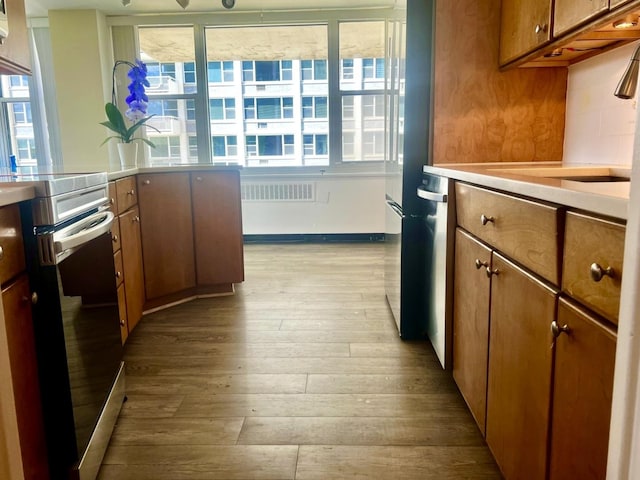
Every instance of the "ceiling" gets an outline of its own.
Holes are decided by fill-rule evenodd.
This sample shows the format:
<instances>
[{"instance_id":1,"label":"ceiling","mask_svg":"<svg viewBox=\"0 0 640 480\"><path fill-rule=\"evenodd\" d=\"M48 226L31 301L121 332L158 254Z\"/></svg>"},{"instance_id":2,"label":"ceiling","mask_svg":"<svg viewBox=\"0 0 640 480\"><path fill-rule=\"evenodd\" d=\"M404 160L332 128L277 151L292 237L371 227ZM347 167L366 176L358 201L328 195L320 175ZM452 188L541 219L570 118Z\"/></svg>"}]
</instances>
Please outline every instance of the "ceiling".
<instances>
[{"instance_id":1,"label":"ceiling","mask_svg":"<svg viewBox=\"0 0 640 480\"><path fill-rule=\"evenodd\" d=\"M132 0L129 6L122 6L122 0L25 0L26 13L28 17L46 17L48 10L69 9L93 9L102 11L108 15L124 15L170 13L184 12L175 0ZM236 0L236 5L232 11L308 10L402 6L406 5L406 0L264 0ZM222 5L220 0L190 0L190 4L184 11L193 13L216 12L228 11Z\"/></svg>"}]
</instances>

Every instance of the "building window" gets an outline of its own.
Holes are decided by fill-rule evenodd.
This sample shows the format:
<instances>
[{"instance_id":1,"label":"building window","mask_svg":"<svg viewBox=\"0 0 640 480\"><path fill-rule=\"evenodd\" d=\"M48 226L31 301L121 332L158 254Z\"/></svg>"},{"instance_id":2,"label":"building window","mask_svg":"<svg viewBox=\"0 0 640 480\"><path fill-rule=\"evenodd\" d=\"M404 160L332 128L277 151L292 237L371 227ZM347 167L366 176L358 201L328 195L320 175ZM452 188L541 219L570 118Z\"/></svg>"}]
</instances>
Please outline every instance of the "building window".
<instances>
[{"instance_id":1,"label":"building window","mask_svg":"<svg viewBox=\"0 0 640 480\"><path fill-rule=\"evenodd\" d=\"M293 97L285 97L283 98L246 98L244 102L245 120L253 119L268 120L288 118L293 118Z\"/></svg>"},{"instance_id":2,"label":"building window","mask_svg":"<svg viewBox=\"0 0 640 480\"><path fill-rule=\"evenodd\" d=\"M363 79L385 79L385 67L384 58L366 58L362 60L363 72Z\"/></svg>"},{"instance_id":3,"label":"building window","mask_svg":"<svg viewBox=\"0 0 640 480\"><path fill-rule=\"evenodd\" d=\"M234 81L234 77L233 62L229 61L209 61L207 65L208 67L208 83L229 83Z\"/></svg>"},{"instance_id":4,"label":"building window","mask_svg":"<svg viewBox=\"0 0 640 480\"><path fill-rule=\"evenodd\" d=\"M235 98L217 98L215 99L210 99L209 102L210 120L228 120L236 118L235 113Z\"/></svg>"},{"instance_id":5,"label":"building window","mask_svg":"<svg viewBox=\"0 0 640 480\"><path fill-rule=\"evenodd\" d=\"M15 124L32 124L31 108L31 104L26 102L17 102L12 104L14 120Z\"/></svg>"},{"instance_id":6,"label":"building window","mask_svg":"<svg viewBox=\"0 0 640 480\"><path fill-rule=\"evenodd\" d=\"M242 61L243 80L247 82L275 82L291 80L292 78L292 61L288 60L281 61Z\"/></svg>"},{"instance_id":7,"label":"building window","mask_svg":"<svg viewBox=\"0 0 640 480\"><path fill-rule=\"evenodd\" d=\"M198 155L197 138L195 135L191 135L188 137L189 149L189 155L190 159L197 159Z\"/></svg>"},{"instance_id":8,"label":"building window","mask_svg":"<svg viewBox=\"0 0 640 480\"><path fill-rule=\"evenodd\" d=\"M301 66L302 80L327 80L327 60L301 60Z\"/></svg>"},{"instance_id":9,"label":"building window","mask_svg":"<svg viewBox=\"0 0 640 480\"><path fill-rule=\"evenodd\" d=\"M17 160L22 161L23 164L36 160L36 155L35 142L33 138L18 138L17 141Z\"/></svg>"},{"instance_id":10,"label":"building window","mask_svg":"<svg viewBox=\"0 0 640 480\"><path fill-rule=\"evenodd\" d=\"M384 96L380 95L366 95L362 97L362 112L364 118L384 118L385 107L384 102Z\"/></svg>"},{"instance_id":11,"label":"building window","mask_svg":"<svg viewBox=\"0 0 640 480\"><path fill-rule=\"evenodd\" d=\"M159 117L169 117L178 118L178 100L162 100L160 101L150 101L148 105L148 115L155 115Z\"/></svg>"},{"instance_id":12,"label":"building window","mask_svg":"<svg viewBox=\"0 0 640 480\"><path fill-rule=\"evenodd\" d=\"M304 156L319 156L328 155L328 139L326 134L319 134L315 135L303 135L304 151Z\"/></svg>"},{"instance_id":13,"label":"building window","mask_svg":"<svg viewBox=\"0 0 640 480\"><path fill-rule=\"evenodd\" d=\"M294 154L294 135L261 135L257 136L251 135L246 136L247 154L249 156L278 156L280 157Z\"/></svg>"},{"instance_id":14,"label":"building window","mask_svg":"<svg viewBox=\"0 0 640 480\"><path fill-rule=\"evenodd\" d=\"M354 80L354 63L353 59L342 59L341 64L341 78L344 80Z\"/></svg>"},{"instance_id":15,"label":"building window","mask_svg":"<svg viewBox=\"0 0 640 480\"><path fill-rule=\"evenodd\" d=\"M237 154L237 136L212 136L212 153L214 157L235 157Z\"/></svg>"},{"instance_id":16,"label":"building window","mask_svg":"<svg viewBox=\"0 0 640 480\"><path fill-rule=\"evenodd\" d=\"M179 159L181 155L180 136L161 136L159 137L154 137L153 141L155 145L155 149L151 149L151 157L158 159L160 158L165 159Z\"/></svg>"},{"instance_id":17,"label":"building window","mask_svg":"<svg viewBox=\"0 0 640 480\"><path fill-rule=\"evenodd\" d=\"M302 97L302 104L303 118L309 118L324 119L328 118L327 101L327 97Z\"/></svg>"},{"instance_id":18,"label":"building window","mask_svg":"<svg viewBox=\"0 0 640 480\"><path fill-rule=\"evenodd\" d=\"M15 155L18 166L35 166L38 162L38 153L36 145L31 106L29 95L29 77L21 75L1 76L0 77L0 105L1 113L6 120L6 129L3 133L7 147L7 154Z\"/></svg>"}]
</instances>

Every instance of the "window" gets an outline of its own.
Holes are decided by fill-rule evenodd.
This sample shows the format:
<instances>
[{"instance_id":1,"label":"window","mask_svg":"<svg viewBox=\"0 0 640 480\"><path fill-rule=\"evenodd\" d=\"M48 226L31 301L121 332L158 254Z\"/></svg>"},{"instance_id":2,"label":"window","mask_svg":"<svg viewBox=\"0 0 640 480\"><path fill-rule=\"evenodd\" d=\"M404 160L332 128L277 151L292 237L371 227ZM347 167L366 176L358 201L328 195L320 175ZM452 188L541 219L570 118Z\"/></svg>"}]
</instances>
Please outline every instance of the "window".
<instances>
[{"instance_id":1,"label":"window","mask_svg":"<svg viewBox=\"0 0 640 480\"><path fill-rule=\"evenodd\" d=\"M24 162L27 161L31 161L36 159L35 142L33 138L17 138L17 144L18 150L17 159L23 163L21 164L30 163L32 162Z\"/></svg>"},{"instance_id":2,"label":"window","mask_svg":"<svg viewBox=\"0 0 640 480\"><path fill-rule=\"evenodd\" d=\"M32 166L38 164L38 159L32 115L31 104L29 97L29 77L21 75L14 75L8 76L2 75L0 79L0 108L6 120L8 129L4 132L8 149L8 154L16 155L16 161L19 166Z\"/></svg>"},{"instance_id":3,"label":"window","mask_svg":"<svg viewBox=\"0 0 640 480\"><path fill-rule=\"evenodd\" d=\"M303 118L310 118L325 119L328 117L327 102L327 97L303 97L302 102Z\"/></svg>"},{"instance_id":4,"label":"window","mask_svg":"<svg viewBox=\"0 0 640 480\"><path fill-rule=\"evenodd\" d=\"M212 136L212 152L214 157L235 157L237 154L237 136Z\"/></svg>"},{"instance_id":5,"label":"window","mask_svg":"<svg viewBox=\"0 0 640 480\"><path fill-rule=\"evenodd\" d=\"M301 63L302 80L327 80L327 60L302 60Z\"/></svg>"},{"instance_id":6,"label":"window","mask_svg":"<svg viewBox=\"0 0 640 480\"><path fill-rule=\"evenodd\" d=\"M210 99L209 102L210 120L224 120L235 119L235 98L217 98L215 99Z\"/></svg>"},{"instance_id":7,"label":"window","mask_svg":"<svg viewBox=\"0 0 640 480\"><path fill-rule=\"evenodd\" d=\"M152 158L161 159L179 159L181 151L180 141L180 137L176 136L164 136L160 137L155 137L153 141L157 148L151 150L151 154Z\"/></svg>"},{"instance_id":8,"label":"window","mask_svg":"<svg viewBox=\"0 0 640 480\"><path fill-rule=\"evenodd\" d=\"M150 159L159 163L167 160L210 162L221 157L247 167L314 166L328 166L342 162L379 161L379 145L384 146L385 120L385 18L374 21L345 21L304 24L235 26L228 24L220 27L204 25L204 48L199 48L196 56L194 27L138 26L140 58L147 59L150 82L148 112L156 116L148 123L160 132L148 128L146 133L158 146L155 151L146 150ZM338 37L338 47L329 59L329 37ZM206 68L206 85L199 85L198 67ZM179 38L179 48L162 48ZM340 100L342 107L332 111L328 106ZM329 70L335 65L339 70L334 77ZM330 140L341 144L332 146Z\"/></svg>"},{"instance_id":9,"label":"window","mask_svg":"<svg viewBox=\"0 0 640 480\"><path fill-rule=\"evenodd\" d=\"M317 135L304 135L303 142L304 140L304 156L315 156L328 155L328 139L326 134L321 134Z\"/></svg>"},{"instance_id":10,"label":"window","mask_svg":"<svg viewBox=\"0 0 640 480\"><path fill-rule=\"evenodd\" d=\"M234 77L233 62L229 61L209 61L207 65L208 67L208 83L226 83L234 81Z\"/></svg>"},{"instance_id":11,"label":"window","mask_svg":"<svg viewBox=\"0 0 640 480\"><path fill-rule=\"evenodd\" d=\"M32 124L31 107L30 103L24 102L17 102L12 105L13 110L14 122L17 124Z\"/></svg>"}]
</instances>

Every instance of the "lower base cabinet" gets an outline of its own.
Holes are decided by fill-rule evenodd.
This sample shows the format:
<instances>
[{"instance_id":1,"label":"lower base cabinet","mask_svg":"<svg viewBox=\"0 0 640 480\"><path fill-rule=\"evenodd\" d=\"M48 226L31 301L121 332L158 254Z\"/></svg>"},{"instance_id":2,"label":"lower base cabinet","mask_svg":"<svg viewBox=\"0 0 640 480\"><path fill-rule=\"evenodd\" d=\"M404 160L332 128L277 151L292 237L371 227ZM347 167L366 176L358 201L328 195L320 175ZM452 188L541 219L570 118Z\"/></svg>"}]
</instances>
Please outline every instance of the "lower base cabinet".
<instances>
[{"instance_id":1,"label":"lower base cabinet","mask_svg":"<svg viewBox=\"0 0 640 480\"><path fill-rule=\"evenodd\" d=\"M554 480L574 479L587 480L598 480L606 478L606 471L616 345L617 334L591 312L571 301L562 298L559 302L557 322L564 332L558 336L555 346L555 358L549 479Z\"/></svg>"},{"instance_id":2,"label":"lower base cabinet","mask_svg":"<svg viewBox=\"0 0 640 480\"><path fill-rule=\"evenodd\" d=\"M547 455L547 442L549 430L549 408L553 362L552 338L550 325L555 316L558 292L494 251L492 263L491 306L487 403L486 440L506 479L544 480L546 475Z\"/></svg>"}]
</instances>

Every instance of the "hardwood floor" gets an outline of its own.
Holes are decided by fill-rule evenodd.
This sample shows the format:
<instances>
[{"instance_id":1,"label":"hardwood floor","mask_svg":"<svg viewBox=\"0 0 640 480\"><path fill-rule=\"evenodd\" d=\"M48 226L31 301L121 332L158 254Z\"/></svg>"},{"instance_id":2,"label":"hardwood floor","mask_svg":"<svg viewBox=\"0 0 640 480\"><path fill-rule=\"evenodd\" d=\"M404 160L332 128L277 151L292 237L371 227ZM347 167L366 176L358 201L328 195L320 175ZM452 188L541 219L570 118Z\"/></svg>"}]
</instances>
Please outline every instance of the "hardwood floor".
<instances>
[{"instance_id":1,"label":"hardwood floor","mask_svg":"<svg viewBox=\"0 0 640 480\"><path fill-rule=\"evenodd\" d=\"M450 375L442 371L429 343L400 341L384 296L382 244L287 244L245 246L245 283L238 285L235 296L202 299L145 316L129 338L125 351L128 399L122 410L99 475L100 480L181 480L214 479L218 480L453 479L500 479L498 470Z\"/></svg>"}]
</instances>

